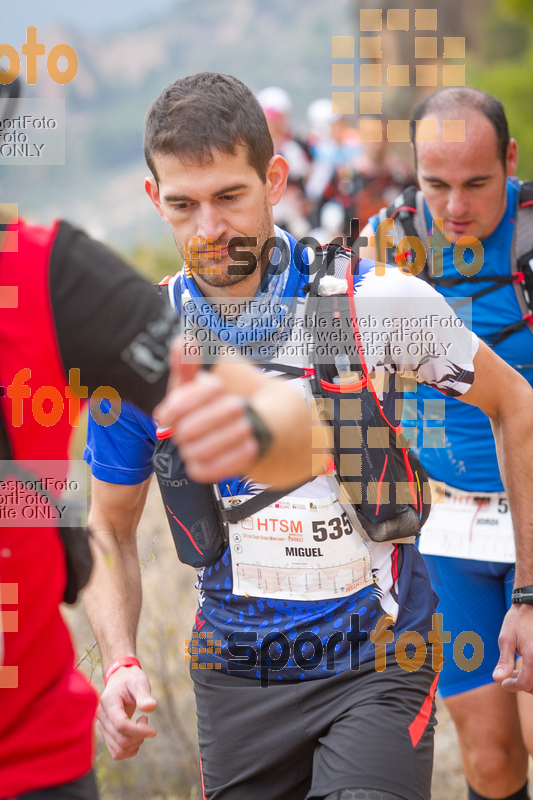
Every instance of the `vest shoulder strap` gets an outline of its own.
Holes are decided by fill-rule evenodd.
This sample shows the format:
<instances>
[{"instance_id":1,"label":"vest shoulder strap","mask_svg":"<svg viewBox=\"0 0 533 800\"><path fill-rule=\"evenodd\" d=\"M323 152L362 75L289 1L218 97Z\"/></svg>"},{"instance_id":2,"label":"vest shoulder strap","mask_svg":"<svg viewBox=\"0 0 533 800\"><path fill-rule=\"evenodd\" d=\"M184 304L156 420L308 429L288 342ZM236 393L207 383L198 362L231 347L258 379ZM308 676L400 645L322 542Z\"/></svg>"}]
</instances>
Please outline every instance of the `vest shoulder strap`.
<instances>
[{"instance_id":1,"label":"vest shoulder strap","mask_svg":"<svg viewBox=\"0 0 533 800\"><path fill-rule=\"evenodd\" d=\"M429 238L425 214L423 193L415 186L410 186L390 205L386 209L382 209L380 213L380 222L387 218L393 220L393 228L389 235L393 237L393 247L386 250L384 260L379 252L379 242L376 242L376 256L378 260L393 264L401 260L409 260L405 251L401 253L396 252L397 245L406 237L414 237L423 242L426 252L426 262L421 276L427 280L431 272L432 256L429 244Z\"/></svg>"},{"instance_id":2,"label":"vest shoulder strap","mask_svg":"<svg viewBox=\"0 0 533 800\"><path fill-rule=\"evenodd\" d=\"M533 187L533 181L521 181L517 206L510 258L510 272L514 279L513 284L518 304L522 313L522 319L500 331L498 338L491 343L496 344L515 332L527 326L533 335Z\"/></svg>"}]
</instances>

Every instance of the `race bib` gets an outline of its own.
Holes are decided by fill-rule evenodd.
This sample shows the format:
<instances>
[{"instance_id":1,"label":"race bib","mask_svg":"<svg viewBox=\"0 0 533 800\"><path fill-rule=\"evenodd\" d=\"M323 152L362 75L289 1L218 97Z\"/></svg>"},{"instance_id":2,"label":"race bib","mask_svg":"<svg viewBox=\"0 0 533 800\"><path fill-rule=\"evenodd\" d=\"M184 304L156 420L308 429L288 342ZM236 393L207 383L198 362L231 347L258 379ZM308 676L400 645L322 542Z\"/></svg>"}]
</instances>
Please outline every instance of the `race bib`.
<instances>
[{"instance_id":1,"label":"race bib","mask_svg":"<svg viewBox=\"0 0 533 800\"><path fill-rule=\"evenodd\" d=\"M514 538L508 501L504 493L490 493L468 492L431 482L433 504L429 518L422 530L419 546L420 551L425 554L508 563L514 563L515 559Z\"/></svg>"},{"instance_id":2,"label":"race bib","mask_svg":"<svg viewBox=\"0 0 533 800\"><path fill-rule=\"evenodd\" d=\"M232 557L233 577L233 594L307 601L340 598L350 595L373 583L371 551L350 520L335 495L331 495L318 499L288 497L237 523L229 525L229 537ZM247 498L232 498L233 503Z\"/></svg>"}]
</instances>

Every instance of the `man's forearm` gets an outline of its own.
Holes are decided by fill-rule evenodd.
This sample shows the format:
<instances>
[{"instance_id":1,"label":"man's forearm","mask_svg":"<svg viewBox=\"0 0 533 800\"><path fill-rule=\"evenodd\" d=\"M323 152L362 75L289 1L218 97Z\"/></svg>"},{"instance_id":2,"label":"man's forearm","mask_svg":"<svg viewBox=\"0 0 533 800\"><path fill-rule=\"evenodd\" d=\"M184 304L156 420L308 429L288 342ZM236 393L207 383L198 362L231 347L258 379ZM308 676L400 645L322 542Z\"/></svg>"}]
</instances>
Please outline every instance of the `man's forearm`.
<instances>
[{"instance_id":1,"label":"man's forearm","mask_svg":"<svg viewBox=\"0 0 533 800\"><path fill-rule=\"evenodd\" d=\"M84 595L86 610L100 649L104 670L114 659L135 654L136 635L142 600L141 577L136 539L136 529L142 513L149 484L149 479L142 484L127 486L111 484L93 478L93 501L89 523L93 536L94 567L92 576Z\"/></svg>"},{"instance_id":2,"label":"man's forearm","mask_svg":"<svg viewBox=\"0 0 533 800\"><path fill-rule=\"evenodd\" d=\"M84 594L85 608L99 646L104 671L114 659L124 656L135 655L136 635L142 600L142 591L140 570L135 537L130 541L120 543L112 533L94 530L94 567L90 582Z\"/></svg>"},{"instance_id":3,"label":"man's forearm","mask_svg":"<svg viewBox=\"0 0 533 800\"><path fill-rule=\"evenodd\" d=\"M508 495L515 535L516 557L515 586L533 585L533 495L531 488L533 477L533 397L529 388L515 398L516 413L508 413L503 417L491 420L502 478Z\"/></svg>"}]
</instances>

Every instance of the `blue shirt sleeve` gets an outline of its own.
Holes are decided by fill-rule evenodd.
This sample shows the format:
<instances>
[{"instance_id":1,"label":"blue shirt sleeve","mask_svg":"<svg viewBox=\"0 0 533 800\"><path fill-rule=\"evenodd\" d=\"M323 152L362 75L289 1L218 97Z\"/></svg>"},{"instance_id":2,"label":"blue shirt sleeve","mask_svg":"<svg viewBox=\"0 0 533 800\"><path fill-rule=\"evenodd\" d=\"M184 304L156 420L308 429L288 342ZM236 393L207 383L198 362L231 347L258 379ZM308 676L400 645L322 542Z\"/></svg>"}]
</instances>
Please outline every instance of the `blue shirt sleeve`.
<instances>
[{"instance_id":1,"label":"blue shirt sleeve","mask_svg":"<svg viewBox=\"0 0 533 800\"><path fill-rule=\"evenodd\" d=\"M155 431L156 426L152 419L131 404L123 402L118 420L109 426L101 426L89 415L87 442L84 453L84 459L89 465L93 476L105 482L126 485L134 485L145 481L153 473L152 458L156 441Z\"/></svg>"},{"instance_id":2,"label":"blue shirt sleeve","mask_svg":"<svg viewBox=\"0 0 533 800\"><path fill-rule=\"evenodd\" d=\"M379 216L380 215L377 214L373 215L369 218L368 223L373 227L374 231L376 231L379 224Z\"/></svg>"}]
</instances>

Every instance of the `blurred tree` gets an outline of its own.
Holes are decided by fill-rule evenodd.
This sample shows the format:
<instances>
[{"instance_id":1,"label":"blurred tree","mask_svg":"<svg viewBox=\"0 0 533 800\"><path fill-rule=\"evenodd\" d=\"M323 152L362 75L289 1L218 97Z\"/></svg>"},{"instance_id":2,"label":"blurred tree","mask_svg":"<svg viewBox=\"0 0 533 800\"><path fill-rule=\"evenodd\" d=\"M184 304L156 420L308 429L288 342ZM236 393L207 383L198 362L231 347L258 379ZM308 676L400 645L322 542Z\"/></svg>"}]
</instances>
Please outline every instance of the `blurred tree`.
<instances>
[{"instance_id":1,"label":"blurred tree","mask_svg":"<svg viewBox=\"0 0 533 800\"><path fill-rule=\"evenodd\" d=\"M142 273L145 277L153 283L157 283L168 275L173 275L182 267L182 260L177 249L175 244L170 237L164 237L157 242L148 244L138 243L133 249L130 254L130 260L138 271Z\"/></svg>"},{"instance_id":2,"label":"blurred tree","mask_svg":"<svg viewBox=\"0 0 533 800\"><path fill-rule=\"evenodd\" d=\"M379 8L383 10L382 44L384 73L388 64L409 64L411 81L409 87L393 88L386 87L386 78L384 74L384 113L393 118L406 118L418 100L433 89L416 86L414 81L415 49L414 36L430 36L430 32L417 32L413 25L415 10L421 8L438 8L438 41L444 36L464 36L466 48L466 82L496 96L504 105L508 116L511 133L519 144L519 177L533 179L533 83L531 79L533 72L533 1L527 0L404 0L354 0L357 33L359 29L359 12L361 8ZM387 26L387 10L400 7L409 9L410 29L406 31L388 31Z\"/></svg>"},{"instance_id":3,"label":"blurred tree","mask_svg":"<svg viewBox=\"0 0 533 800\"><path fill-rule=\"evenodd\" d=\"M429 63L429 60L415 62L415 37L438 37L438 60L441 64L442 52L442 37L454 37L465 36L466 53L474 52L479 48L481 33L479 23L487 6L487 0L471 0L467 3L462 0L392 0L354 0L356 23L356 31L359 32L359 9L376 8L382 9L382 37L384 101L384 113L392 118L402 119L406 118L417 101L432 90L432 88L417 87L415 79L415 63ZM386 68L390 65L409 65L410 83L407 87L387 87ZM437 31L416 31L415 26L415 11L422 9L433 9L437 7ZM388 30L387 19L387 11L399 8L409 9L409 30L405 31Z\"/></svg>"},{"instance_id":4,"label":"blurred tree","mask_svg":"<svg viewBox=\"0 0 533 800\"><path fill-rule=\"evenodd\" d=\"M499 0L499 6L503 13L507 12L518 18L523 22L529 23L529 26L533 25L533 6L530 0Z\"/></svg>"},{"instance_id":5,"label":"blurred tree","mask_svg":"<svg viewBox=\"0 0 533 800\"><path fill-rule=\"evenodd\" d=\"M518 141L519 151L518 176L525 179L533 179L533 140L530 133L533 128L533 88L531 77L533 70L533 6L529 0L491 0L481 21L480 48L467 56L467 82L497 97L505 107L511 134Z\"/></svg>"}]
</instances>

